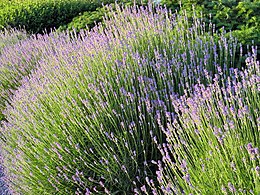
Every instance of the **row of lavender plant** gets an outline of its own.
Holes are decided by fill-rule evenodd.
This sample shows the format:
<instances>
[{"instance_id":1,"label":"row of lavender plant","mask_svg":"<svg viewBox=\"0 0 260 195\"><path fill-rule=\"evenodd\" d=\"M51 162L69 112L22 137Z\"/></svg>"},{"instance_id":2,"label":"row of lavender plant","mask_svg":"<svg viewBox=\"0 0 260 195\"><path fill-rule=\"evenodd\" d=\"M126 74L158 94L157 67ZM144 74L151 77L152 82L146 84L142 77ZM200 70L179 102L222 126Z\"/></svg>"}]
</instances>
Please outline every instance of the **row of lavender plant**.
<instances>
[{"instance_id":1,"label":"row of lavender plant","mask_svg":"<svg viewBox=\"0 0 260 195\"><path fill-rule=\"evenodd\" d=\"M23 79L22 86L15 91L11 103L5 111L7 122L3 122L2 132L5 136L5 142L1 144L7 180L13 193L22 194L87 194L91 193L100 194L120 194L139 193L144 190L147 178L151 178L148 183L160 184L160 180L156 182L156 167L154 162L162 157L155 141L159 143L165 142L167 137L161 129L167 125L167 120L175 118L173 103L178 96L199 82L211 83L213 75L219 70L223 70L223 78L227 80L227 75L231 73L229 68L234 66L234 54L237 47L236 41L231 37L226 38L224 33L220 35L221 39L215 39L216 32L205 32L202 22L194 17L194 24L189 27L186 17L169 13L166 9L159 7L155 9L150 5L146 7L117 8L117 12L106 23L105 28L101 26L90 32L83 32L78 36L73 36L71 41L65 44L59 39L54 46L46 44L46 48L49 52L38 61L38 69L30 76ZM156 191L152 185L150 189Z\"/></svg>"},{"instance_id":2,"label":"row of lavender plant","mask_svg":"<svg viewBox=\"0 0 260 195\"><path fill-rule=\"evenodd\" d=\"M10 46L15 44L22 40L27 38L27 34L23 31L19 31L15 29L11 29L11 30L4 29L4 30L0 32L0 56L1 54L3 49ZM1 164L0 167L0 194L9 194L8 189L2 179L4 175L3 174L3 169ZM4 117L2 113L3 108L2 105L2 98L0 98L0 122ZM2 89L2 85L3 86L1 77L3 77L2 70L4 68L0 67L0 91L4 90Z\"/></svg>"},{"instance_id":3,"label":"row of lavender plant","mask_svg":"<svg viewBox=\"0 0 260 195\"><path fill-rule=\"evenodd\" d=\"M29 36L23 31L19 31L15 30L7 31L0 35L2 36L2 47L0 57L0 115L0 121L4 119L2 112L9 101L13 93L22 83L23 78L28 75L34 70L37 69L38 63L39 60L43 59L51 53L54 47L57 48L65 46L66 42L70 42L69 36L57 36L53 34L51 35L33 35Z\"/></svg>"}]
</instances>

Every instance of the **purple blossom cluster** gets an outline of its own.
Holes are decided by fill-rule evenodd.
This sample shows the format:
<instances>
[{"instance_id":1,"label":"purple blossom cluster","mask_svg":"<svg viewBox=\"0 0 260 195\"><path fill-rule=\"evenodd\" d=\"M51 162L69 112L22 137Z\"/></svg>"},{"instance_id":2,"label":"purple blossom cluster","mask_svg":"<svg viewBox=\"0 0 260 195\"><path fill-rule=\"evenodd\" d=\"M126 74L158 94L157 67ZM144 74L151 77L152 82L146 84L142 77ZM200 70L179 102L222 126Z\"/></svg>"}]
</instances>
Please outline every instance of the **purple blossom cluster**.
<instances>
[{"instance_id":1,"label":"purple blossom cluster","mask_svg":"<svg viewBox=\"0 0 260 195\"><path fill-rule=\"evenodd\" d=\"M4 111L6 119L0 128L4 141L0 144L6 180L13 194L183 194L194 193L209 194L209 190L228 190L232 193L241 190L256 190L252 183L259 178L258 141L259 129L259 64L254 53L248 57L245 68L235 64L235 53L238 48L236 40L214 31L205 32L202 20L194 18L194 23L190 25L185 15L171 14L166 8L149 6L118 8L105 22L105 27L99 25L91 31L82 31L78 35L68 34L54 34L26 39L1 54L3 69L8 69L8 74L0 73L11 82L12 95ZM0 97L7 97L11 89L7 88ZM218 184L207 187L210 179ZM239 184L235 183L236 179L243 182ZM11 51L17 54L11 57Z\"/></svg>"}]
</instances>

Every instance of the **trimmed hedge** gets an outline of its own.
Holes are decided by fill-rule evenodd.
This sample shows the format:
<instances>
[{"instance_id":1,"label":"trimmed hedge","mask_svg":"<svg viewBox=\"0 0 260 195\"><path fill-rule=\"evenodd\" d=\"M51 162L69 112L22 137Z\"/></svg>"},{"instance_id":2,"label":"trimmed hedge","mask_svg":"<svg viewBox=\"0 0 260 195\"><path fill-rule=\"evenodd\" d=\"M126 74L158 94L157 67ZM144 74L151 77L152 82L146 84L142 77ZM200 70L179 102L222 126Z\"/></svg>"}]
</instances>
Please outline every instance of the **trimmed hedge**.
<instances>
[{"instance_id":1,"label":"trimmed hedge","mask_svg":"<svg viewBox=\"0 0 260 195\"><path fill-rule=\"evenodd\" d=\"M105 4L110 3L115 1L111 0L100 1L96 0L32 0L24 0L22 1L18 0L14 0L10 1L2 0L0 3L0 29L7 27L16 27L20 26L25 28L28 32L33 33L41 33L46 30L48 31L52 28L58 27L65 24L69 23L72 19L80 13L86 11L93 11L102 6L103 2Z\"/></svg>"}]
</instances>

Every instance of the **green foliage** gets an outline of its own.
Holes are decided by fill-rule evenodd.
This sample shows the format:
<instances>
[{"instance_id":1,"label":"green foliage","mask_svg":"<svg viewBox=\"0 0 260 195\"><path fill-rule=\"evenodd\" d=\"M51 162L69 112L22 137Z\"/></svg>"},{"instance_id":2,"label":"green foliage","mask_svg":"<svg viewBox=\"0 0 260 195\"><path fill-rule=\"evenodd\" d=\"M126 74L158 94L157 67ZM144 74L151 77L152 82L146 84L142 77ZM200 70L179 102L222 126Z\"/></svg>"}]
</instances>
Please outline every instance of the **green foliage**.
<instances>
[{"instance_id":1,"label":"green foliage","mask_svg":"<svg viewBox=\"0 0 260 195\"><path fill-rule=\"evenodd\" d=\"M80 13L86 11L93 11L97 8L102 6L102 3L110 3L114 1L110 0L103 1L87 0L89 1L83 0L33 0L35 1L27 0L22 1L18 0L14 0L12 1L1 1L0 6L0 27L3 28L8 26L12 27L16 27L20 26L24 27L28 32L35 33L42 33L46 28L48 32L52 28L60 26L65 24L69 22L76 16Z\"/></svg>"},{"instance_id":2,"label":"green foliage","mask_svg":"<svg viewBox=\"0 0 260 195\"><path fill-rule=\"evenodd\" d=\"M247 0L238 1L232 0L217 0L209 1L201 0L197 1L191 0L182 0L180 4L178 0L162 0L160 4L165 4L169 8L174 11L176 10L180 11L185 10L188 16L193 16L193 7L195 8L195 12L200 13L201 11L204 18L210 18L209 16L211 15L211 19L206 20L206 24L211 22L216 25L216 29L220 29L224 26L226 31L235 31L235 35L242 44L252 44L252 39L256 45L260 45L260 25L259 27L260 19L260 11L259 13L260 1L258 0L249 1Z\"/></svg>"},{"instance_id":3,"label":"green foliage","mask_svg":"<svg viewBox=\"0 0 260 195\"><path fill-rule=\"evenodd\" d=\"M81 13L77 16L69 23L58 28L58 31L67 30L71 31L72 30L76 30L76 32L78 32L82 29L86 29L86 28L90 29L94 27L96 23L102 22L103 18L109 11L105 6L101 8L97 8L97 10L92 12L88 11L87 11L82 14Z\"/></svg>"}]
</instances>

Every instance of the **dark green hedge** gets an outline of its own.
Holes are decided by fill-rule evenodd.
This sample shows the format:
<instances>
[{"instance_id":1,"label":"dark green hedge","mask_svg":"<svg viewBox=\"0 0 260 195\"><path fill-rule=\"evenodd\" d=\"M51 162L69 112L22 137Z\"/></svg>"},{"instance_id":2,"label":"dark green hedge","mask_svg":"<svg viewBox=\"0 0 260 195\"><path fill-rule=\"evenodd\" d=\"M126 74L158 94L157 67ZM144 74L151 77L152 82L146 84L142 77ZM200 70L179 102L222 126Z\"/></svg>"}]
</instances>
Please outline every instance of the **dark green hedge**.
<instances>
[{"instance_id":1,"label":"dark green hedge","mask_svg":"<svg viewBox=\"0 0 260 195\"><path fill-rule=\"evenodd\" d=\"M0 28L2 29L6 27L24 27L28 32L35 33L42 33L46 28L48 32L52 28L61 26L68 23L76 16L80 13L87 11L95 11L98 7L102 7L102 3L106 4L109 3L114 2L114 0L102 0L104 1L96 0L21 0L14 0L10 1L5 0L1 0L0 5Z\"/></svg>"},{"instance_id":2,"label":"dark green hedge","mask_svg":"<svg viewBox=\"0 0 260 195\"><path fill-rule=\"evenodd\" d=\"M73 18L73 20L69 23L65 25L60 26L58 29L58 31L68 30L70 31L74 30L77 32L78 32L82 29L86 29L86 28L90 29L94 27L97 23L102 22L103 18L104 15L110 11L105 7L101 7L103 8L97 8L97 10L90 12L92 11L87 11L82 14L81 13L77 16Z\"/></svg>"}]
</instances>

